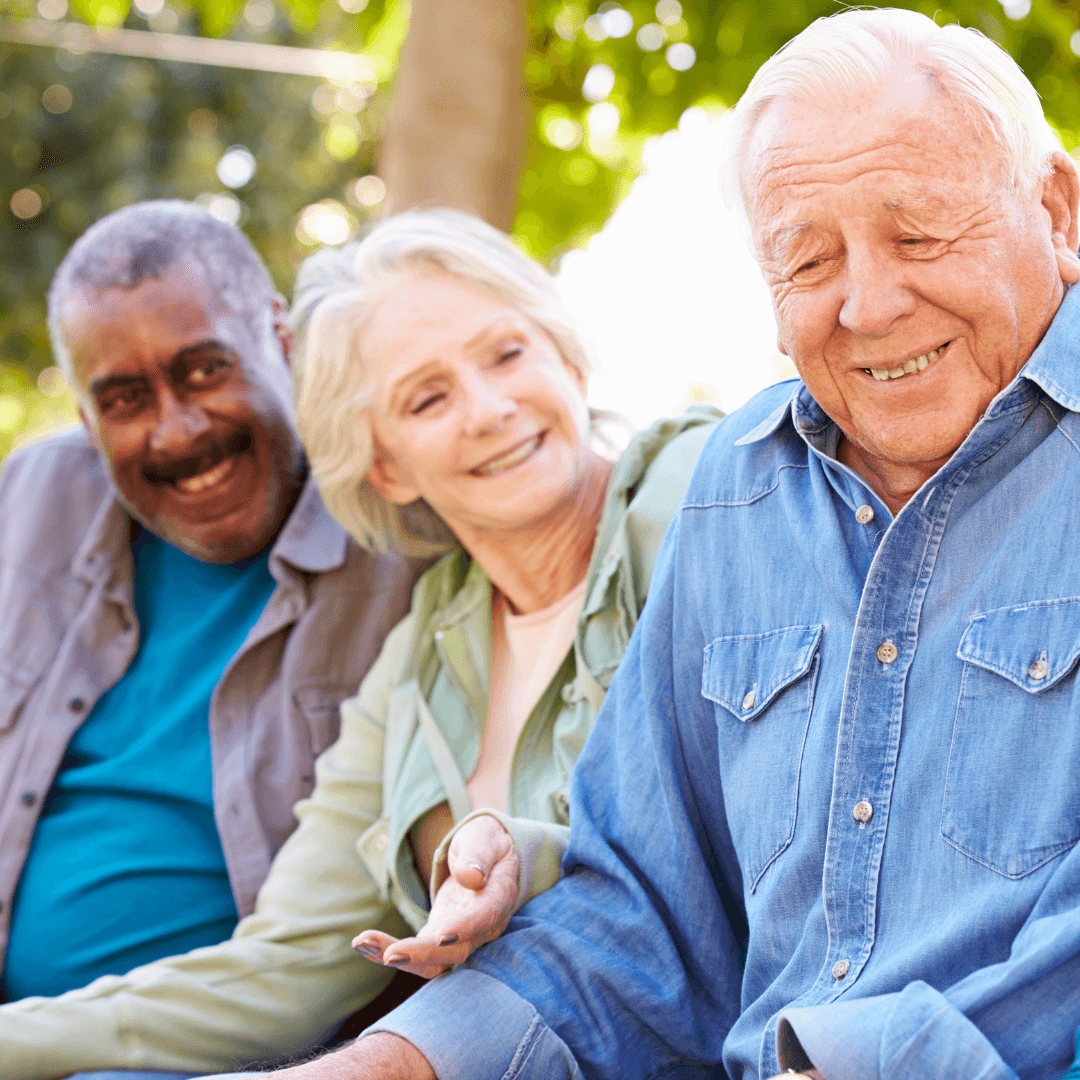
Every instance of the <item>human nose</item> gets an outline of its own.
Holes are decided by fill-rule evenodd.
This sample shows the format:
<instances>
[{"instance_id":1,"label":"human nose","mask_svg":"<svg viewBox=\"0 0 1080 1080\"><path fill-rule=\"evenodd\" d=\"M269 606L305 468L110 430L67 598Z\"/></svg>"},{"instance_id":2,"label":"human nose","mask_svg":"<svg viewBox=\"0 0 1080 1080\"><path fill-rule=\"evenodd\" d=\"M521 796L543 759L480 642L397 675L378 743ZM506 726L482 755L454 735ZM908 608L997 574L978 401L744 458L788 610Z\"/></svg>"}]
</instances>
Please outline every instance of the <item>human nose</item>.
<instances>
[{"instance_id":1,"label":"human nose","mask_svg":"<svg viewBox=\"0 0 1080 1080\"><path fill-rule=\"evenodd\" d=\"M212 428L210 418L198 404L182 402L172 393L166 392L161 395L157 419L150 434L150 450L165 456L173 456L187 451L193 442Z\"/></svg>"},{"instance_id":2,"label":"human nose","mask_svg":"<svg viewBox=\"0 0 1080 1080\"><path fill-rule=\"evenodd\" d=\"M500 390L481 374L477 373L465 380L463 387L465 399L465 434L471 437L477 437L496 433L501 430L517 410L516 402Z\"/></svg>"},{"instance_id":3,"label":"human nose","mask_svg":"<svg viewBox=\"0 0 1080 1080\"><path fill-rule=\"evenodd\" d=\"M916 298L901 279L900 268L891 260L870 252L849 249L843 277L843 301L839 321L845 328L858 335L873 338L884 337L892 330L897 320L915 311Z\"/></svg>"}]
</instances>

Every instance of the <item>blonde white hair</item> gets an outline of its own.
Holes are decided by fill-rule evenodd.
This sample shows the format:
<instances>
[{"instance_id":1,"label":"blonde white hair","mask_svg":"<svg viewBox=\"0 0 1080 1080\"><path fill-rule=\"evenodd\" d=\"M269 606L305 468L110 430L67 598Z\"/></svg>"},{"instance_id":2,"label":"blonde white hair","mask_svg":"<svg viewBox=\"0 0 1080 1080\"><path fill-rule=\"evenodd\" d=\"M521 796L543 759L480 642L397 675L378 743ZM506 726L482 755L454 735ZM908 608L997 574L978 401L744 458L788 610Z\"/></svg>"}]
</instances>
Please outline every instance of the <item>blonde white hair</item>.
<instances>
[{"instance_id":1,"label":"blonde white hair","mask_svg":"<svg viewBox=\"0 0 1080 1080\"><path fill-rule=\"evenodd\" d=\"M728 203L749 221L743 162L755 128L767 106L776 99L838 106L881 85L905 63L932 76L977 128L986 131L1001 151L1008 182L1015 193L1028 192L1052 172L1051 156L1063 147L1045 118L1038 94L1015 61L1003 49L976 30L954 24L938 25L927 16L908 9L851 9L815 21L771 57L759 69L733 111L727 139L723 185Z\"/></svg>"},{"instance_id":2,"label":"blonde white hair","mask_svg":"<svg viewBox=\"0 0 1080 1080\"><path fill-rule=\"evenodd\" d=\"M448 272L508 303L551 336L564 359L587 377L592 365L582 337L550 274L518 249L504 234L475 217L448 209L409 211L379 223L361 240L338 249L326 248L306 259L298 273L291 321L296 332L293 363L298 427L317 483L329 510L363 546L373 551L428 556L448 551L458 543L449 529L423 499L402 507L383 499L365 478L373 459L373 438L367 414L375 392L375 381L365 367L360 342L364 327L389 290L404 279L419 274Z\"/></svg>"}]
</instances>

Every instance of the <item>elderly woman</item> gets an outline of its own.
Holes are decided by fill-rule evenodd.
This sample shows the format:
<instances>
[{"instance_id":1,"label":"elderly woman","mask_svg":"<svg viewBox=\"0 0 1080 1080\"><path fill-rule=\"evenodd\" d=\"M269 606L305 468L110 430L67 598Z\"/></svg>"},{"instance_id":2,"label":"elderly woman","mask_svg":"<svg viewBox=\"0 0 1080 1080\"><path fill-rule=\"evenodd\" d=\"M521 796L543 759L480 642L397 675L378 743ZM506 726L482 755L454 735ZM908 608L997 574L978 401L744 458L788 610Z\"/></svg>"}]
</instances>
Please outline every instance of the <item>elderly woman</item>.
<instances>
[{"instance_id":1,"label":"elderly woman","mask_svg":"<svg viewBox=\"0 0 1080 1080\"><path fill-rule=\"evenodd\" d=\"M550 276L495 230L463 214L426 210L386 220L357 245L312 256L299 273L294 311L298 424L326 504L362 543L375 550L439 558L418 580L410 614L392 631L357 695L341 705L341 737L318 759L313 794L295 808L300 824L276 857L253 914L241 922L231 940L193 954L190 963L145 968L145 995L156 1000L163 983L183 989L183 1021L165 1007L154 1013L154 1025L182 1023L184 1056L158 1049L155 1028L132 1030L133 1063L199 1075L243 1062L284 1060L335 1035L343 1019L374 998L389 980L387 968L355 956L352 936L368 959L431 974L500 932L513 909L558 878L570 773L641 611L662 537L719 413L706 409L657 424L632 440L615 462L605 454L584 396L589 360ZM483 811L447 842L475 807ZM433 867L437 898L429 914Z\"/></svg>"},{"instance_id":2,"label":"elderly woman","mask_svg":"<svg viewBox=\"0 0 1080 1080\"><path fill-rule=\"evenodd\" d=\"M585 396L590 359L550 276L493 228L450 210L404 214L378 225L361 244L309 258L297 278L297 418L315 476L328 507L366 547L412 555L444 555L416 585L411 613L392 633L357 697L342 707L342 737L321 762L313 805L344 775L362 770L367 791L371 761L381 760L378 818L357 841L354 824L334 840L358 849L374 888L418 931L425 926L437 888L451 870L420 940L401 942L379 931L362 935L357 946L371 959L431 975L495 934L523 901L557 878L566 813L568 778L642 608L661 537L718 413L708 409L658 424L633 440L615 464L603 450ZM450 846L443 840L476 807L488 816Z\"/></svg>"}]
</instances>

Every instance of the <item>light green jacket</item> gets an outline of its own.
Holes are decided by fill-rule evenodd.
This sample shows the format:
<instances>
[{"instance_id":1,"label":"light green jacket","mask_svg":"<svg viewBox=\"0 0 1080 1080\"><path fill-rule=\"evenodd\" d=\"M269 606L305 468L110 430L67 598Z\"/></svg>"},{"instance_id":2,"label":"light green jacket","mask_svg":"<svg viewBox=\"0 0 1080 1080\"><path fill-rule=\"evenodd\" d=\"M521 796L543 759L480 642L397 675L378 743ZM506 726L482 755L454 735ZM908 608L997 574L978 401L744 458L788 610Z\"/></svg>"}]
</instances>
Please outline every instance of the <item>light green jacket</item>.
<instances>
[{"instance_id":1,"label":"light green jacket","mask_svg":"<svg viewBox=\"0 0 1080 1080\"><path fill-rule=\"evenodd\" d=\"M427 904L406 835L424 813L447 799L458 820L470 809L463 781L475 768L486 714L490 660L491 584L480 568L460 549L433 566L416 584L410 613L391 633L356 696L341 704L341 736L317 761L315 790L295 808L300 825L278 853L252 913L227 942L108 977L55 999L28 999L0 1007L0 1075L7 1080L44 1080L90 1069L147 1069L205 1073L227 1071L249 1062L282 1060L322 1040L384 987L392 972L356 956L349 943L359 931L376 926L400 937L423 925ZM631 441L612 472L573 648L526 723L514 753L508 801L512 816L556 827L566 822L566 793L571 771L643 606L663 535L719 412L699 407L680 419L660 422ZM523 859L522 901L557 878L558 837L510 820Z\"/></svg>"}]
</instances>

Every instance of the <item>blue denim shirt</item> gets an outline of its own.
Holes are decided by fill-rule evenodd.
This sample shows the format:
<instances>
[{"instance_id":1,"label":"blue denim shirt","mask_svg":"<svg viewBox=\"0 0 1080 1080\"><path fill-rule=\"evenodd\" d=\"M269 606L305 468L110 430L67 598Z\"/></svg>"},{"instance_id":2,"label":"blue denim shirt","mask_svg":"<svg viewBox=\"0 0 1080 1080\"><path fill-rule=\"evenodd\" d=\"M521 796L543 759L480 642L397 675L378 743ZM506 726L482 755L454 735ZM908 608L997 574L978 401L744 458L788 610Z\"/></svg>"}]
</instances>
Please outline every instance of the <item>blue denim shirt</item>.
<instances>
[{"instance_id":1,"label":"blue denim shirt","mask_svg":"<svg viewBox=\"0 0 1080 1080\"><path fill-rule=\"evenodd\" d=\"M526 905L503 938L479 951L466 967L436 980L376 1027L402 1034L423 1051L441 1078L552 1080L561 1077L764 1077L812 1062L829 1080L1060 1079L1069 1065L1080 1003L1080 291L1074 289L1020 376L996 398L960 448L895 517L860 477L834 459L839 431L800 383L772 387L718 426L663 545L645 611L572 778L570 843L560 884Z\"/></svg>"}]
</instances>

